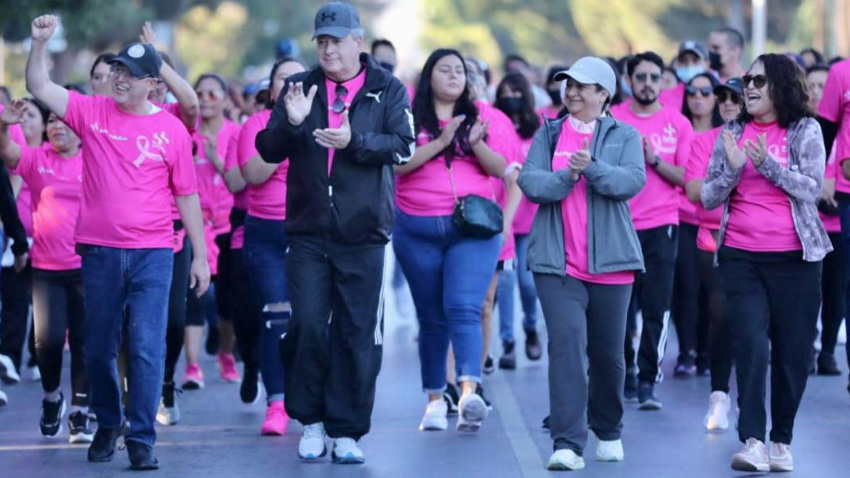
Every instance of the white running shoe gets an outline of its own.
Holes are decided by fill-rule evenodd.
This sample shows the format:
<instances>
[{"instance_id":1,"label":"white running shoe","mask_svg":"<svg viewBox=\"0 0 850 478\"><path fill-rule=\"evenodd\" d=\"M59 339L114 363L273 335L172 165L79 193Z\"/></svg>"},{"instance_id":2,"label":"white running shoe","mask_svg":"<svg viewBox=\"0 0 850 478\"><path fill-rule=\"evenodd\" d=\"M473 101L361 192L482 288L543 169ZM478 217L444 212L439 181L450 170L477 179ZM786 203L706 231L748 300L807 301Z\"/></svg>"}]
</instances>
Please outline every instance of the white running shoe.
<instances>
[{"instance_id":1,"label":"white running shoe","mask_svg":"<svg viewBox=\"0 0 850 478\"><path fill-rule=\"evenodd\" d=\"M40 382L41 380L41 374L39 368L36 366L32 367L28 367L30 374L31 380L34 382Z\"/></svg>"},{"instance_id":2,"label":"white running shoe","mask_svg":"<svg viewBox=\"0 0 850 478\"><path fill-rule=\"evenodd\" d=\"M298 454L301 459L307 461L313 461L323 457L327 454L327 449L325 443L325 430L322 422L304 426L302 434L299 444Z\"/></svg>"},{"instance_id":3,"label":"white running shoe","mask_svg":"<svg viewBox=\"0 0 850 478\"><path fill-rule=\"evenodd\" d=\"M15 384L19 383L21 379L11 358L0 353L0 380L7 384Z\"/></svg>"},{"instance_id":4,"label":"white running shoe","mask_svg":"<svg viewBox=\"0 0 850 478\"><path fill-rule=\"evenodd\" d=\"M161 398L158 410L156 417L156 421L160 424L166 426L171 426L176 425L179 421L181 416L179 406L175 400L173 407L166 407L163 399Z\"/></svg>"},{"instance_id":5,"label":"white running shoe","mask_svg":"<svg viewBox=\"0 0 850 478\"><path fill-rule=\"evenodd\" d=\"M479 395L475 393L467 393L462 396L459 402L459 416L457 424L457 430L467 432L477 432L480 428L482 421L488 417L488 411L487 406L483 398Z\"/></svg>"},{"instance_id":6,"label":"white running shoe","mask_svg":"<svg viewBox=\"0 0 850 478\"><path fill-rule=\"evenodd\" d=\"M605 441L597 439L596 460L602 462L620 462L624 460L624 452L622 442L620 439L608 441Z\"/></svg>"},{"instance_id":7,"label":"white running shoe","mask_svg":"<svg viewBox=\"0 0 850 478\"><path fill-rule=\"evenodd\" d=\"M770 448L769 457L769 467L771 472L790 472L794 470L793 456L790 449L790 445L779 443L772 443Z\"/></svg>"},{"instance_id":8,"label":"white running shoe","mask_svg":"<svg viewBox=\"0 0 850 478\"><path fill-rule=\"evenodd\" d=\"M7 405L8 401L7 395L1 389L0 392L0 407L3 407Z\"/></svg>"},{"instance_id":9,"label":"white running shoe","mask_svg":"<svg viewBox=\"0 0 850 478\"><path fill-rule=\"evenodd\" d=\"M551 456L547 465L547 469L553 471L574 471L583 469L585 465L584 459L576 454L573 450L565 449L554 451Z\"/></svg>"},{"instance_id":10,"label":"white running shoe","mask_svg":"<svg viewBox=\"0 0 850 478\"><path fill-rule=\"evenodd\" d=\"M724 431L728 429L729 425L729 421L728 414L731 408L731 400L727 393L720 391L710 393L708 410L704 418L704 427L709 431Z\"/></svg>"},{"instance_id":11,"label":"white running shoe","mask_svg":"<svg viewBox=\"0 0 850 478\"><path fill-rule=\"evenodd\" d=\"M365 461L364 455L362 451L355 440L351 438L346 438L341 438L333 439L332 458L333 463L338 464L363 464Z\"/></svg>"},{"instance_id":12,"label":"white running shoe","mask_svg":"<svg viewBox=\"0 0 850 478\"><path fill-rule=\"evenodd\" d=\"M736 471L759 472L765 472L770 471L770 465L767 451L764 444L756 438L748 438L741 452L735 454L732 459L731 468Z\"/></svg>"},{"instance_id":13,"label":"white running shoe","mask_svg":"<svg viewBox=\"0 0 850 478\"><path fill-rule=\"evenodd\" d=\"M448 407L445 401L442 398L435 400L429 402L421 422L419 429L423 431L442 431L447 429L448 425L447 417Z\"/></svg>"}]
</instances>

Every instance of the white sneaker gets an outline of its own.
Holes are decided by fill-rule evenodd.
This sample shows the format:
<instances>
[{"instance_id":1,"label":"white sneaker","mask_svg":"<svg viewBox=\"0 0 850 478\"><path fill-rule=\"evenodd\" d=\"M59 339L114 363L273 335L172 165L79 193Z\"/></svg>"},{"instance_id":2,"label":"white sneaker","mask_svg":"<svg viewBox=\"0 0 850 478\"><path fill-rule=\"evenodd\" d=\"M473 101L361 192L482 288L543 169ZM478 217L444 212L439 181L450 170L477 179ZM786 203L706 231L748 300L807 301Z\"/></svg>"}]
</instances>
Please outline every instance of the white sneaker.
<instances>
[{"instance_id":1,"label":"white sneaker","mask_svg":"<svg viewBox=\"0 0 850 478\"><path fill-rule=\"evenodd\" d=\"M5 407L3 406L7 405L8 401L7 395L1 389L0 391L0 407Z\"/></svg>"},{"instance_id":2,"label":"white sneaker","mask_svg":"<svg viewBox=\"0 0 850 478\"><path fill-rule=\"evenodd\" d=\"M584 459L576 454L573 450L565 449L554 451L551 456L547 465L547 470L558 471L571 471L580 470L585 467Z\"/></svg>"},{"instance_id":3,"label":"white sneaker","mask_svg":"<svg viewBox=\"0 0 850 478\"><path fill-rule=\"evenodd\" d=\"M794 470L793 456L790 449L790 445L779 443L772 443L770 448L769 459L769 467L771 472L790 472Z\"/></svg>"},{"instance_id":4,"label":"white sneaker","mask_svg":"<svg viewBox=\"0 0 850 478\"><path fill-rule=\"evenodd\" d=\"M448 411L448 407L445 401L441 398L429 402L421 422L419 429L423 431L439 431L446 430L448 426L447 415Z\"/></svg>"},{"instance_id":5,"label":"white sneaker","mask_svg":"<svg viewBox=\"0 0 850 478\"><path fill-rule=\"evenodd\" d=\"M179 407L175 399L174 407L166 407L163 399L161 397L160 403L156 417L156 421L162 425L167 426L172 426L177 424L181 417L181 415Z\"/></svg>"},{"instance_id":6,"label":"white sneaker","mask_svg":"<svg viewBox=\"0 0 850 478\"><path fill-rule=\"evenodd\" d=\"M742 451L733 455L731 466L732 469L737 471L760 472L770 471L770 465L767 451L764 444L760 441L754 438L748 438Z\"/></svg>"},{"instance_id":7,"label":"white sneaker","mask_svg":"<svg viewBox=\"0 0 850 478\"><path fill-rule=\"evenodd\" d=\"M459 405L459 416L457 426L457 431L473 432L477 432L480 428L482 421L488 417L488 410L485 402L482 397L475 393L467 393L460 398Z\"/></svg>"},{"instance_id":8,"label":"white sneaker","mask_svg":"<svg viewBox=\"0 0 850 478\"><path fill-rule=\"evenodd\" d=\"M0 379L7 384L15 384L20 382L20 377L13 362L10 357L0 354Z\"/></svg>"},{"instance_id":9,"label":"white sneaker","mask_svg":"<svg viewBox=\"0 0 850 478\"><path fill-rule=\"evenodd\" d=\"M325 443L325 430L322 422L304 426L302 436L299 443L298 455L302 460L311 461L324 457L327 453L327 449Z\"/></svg>"},{"instance_id":10,"label":"white sneaker","mask_svg":"<svg viewBox=\"0 0 850 478\"><path fill-rule=\"evenodd\" d=\"M728 414L731 408L731 400L727 393L720 391L711 392L709 399L709 404L707 412L704 418L704 426L709 431L724 431L728 429L729 423Z\"/></svg>"},{"instance_id":11,"label":"white sneaker","mask_svg":"<svg viewBox=\"0 0 850 478\"><path fill-rule=\"evenodd\" d=\"M602 462L620 462L624 460L624 452L622 442L620 439L609 441L605 441L597 439L596 460Z\"/></svg>"},{"instance_id":12,"label":"white sneaker","mask_svg":"<svg viewBox=\"0 0 850 478\"><path fill-rule=\"evenodd\" d=\"M41 374L39 369L36 365L35 367L29 367L30 376L32 381L35 382L40 382L41 380Z\"/></svg>"},{"instance_id":13,"label":"white sneaker","mask_svg":"<svg viewBox=\"0 0 850 478\"><path fill-rule=\"evenodd\" d=\"M358 446L356 441L351 438L338 438L333 440L332 457L333 464L363 464L365 460L362 450Z\"/></svg>"}]
</instances>

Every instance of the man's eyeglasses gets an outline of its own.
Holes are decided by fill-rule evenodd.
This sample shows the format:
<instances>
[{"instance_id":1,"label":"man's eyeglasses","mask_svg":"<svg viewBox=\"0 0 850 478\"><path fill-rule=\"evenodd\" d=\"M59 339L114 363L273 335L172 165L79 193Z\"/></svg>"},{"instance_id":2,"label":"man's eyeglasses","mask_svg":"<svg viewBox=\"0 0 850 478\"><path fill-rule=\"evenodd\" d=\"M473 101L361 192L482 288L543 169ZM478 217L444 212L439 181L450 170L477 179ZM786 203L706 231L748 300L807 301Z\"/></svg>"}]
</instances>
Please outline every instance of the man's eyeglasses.
<instances>
[{"instance_id":1,"label":"man's eyeglasses","mask_svg":"<svg viewBox=\"0 0 850 478\"><path fill-rule=\"evenodd\" d=\"M688 86L686 90L689 97L695 97L699 94L703 97L710 97L714 90L710 87L705 87L699 88L692 86Z\"/></svg>"},{"instance_id":2,"label":"man's eyeglasses","mask_svg":"<svg viewBox=\"0 0 850 478\"><path fill-rule=\"evenodd\" d=\"M724 90L717 93L716 97L719 104L725 103L727 100L731 100L732 103L737 105L741 103L741 96L736 93L729 91Z\"/></svg>"},{"instance_id":3,"label":"man's eyeglasses","mask_svg":"<svg viewBox=\"0 0 850 478\"><path fill-rule=\"evenodd\" d=\"M110 67L110 74L114 77L119 78L123 77L128 80L139 80L143 79L148 78L147 76L143 77L137 77L132 74L127 68L120 66L116 66L114 65Z\"/></svg>"},{"instance_id":4,"label":"man's eyeglasses","mask_svg":"<svg viewBox=\"0 0 850 478\"><path fill-rule=\"evenodd\" d=\"M767 82L767 77L764 75L748 75L743 76L744 87L748 87L752 81L754 88L759 89L763 88Z\"/></svg>"},{"instance_id":5,"label":"man's eyeglasses","mask_svg":"<svg viewBox=\"0 0 850 478\"><path fill-rule=\"evenodd\" d=\"M335 99L332 105L332 112L335 114L342 114L346 110L347 106L345 101L347 97L349 92L347 88L341 84L337 84L335 91Z\"/></svg>"},{"instance_id":6,"label":"man's eyeglasses","mask_svg":"<svg viewBox=\"0 0 850 478\"><path fill-rule=\"evenodd\" d=\"M646 73L638 73L634 75L634 76L637 81L642 82L647 82L648 78L653 83L659 83L663 77L660 73L654 73L650 74Z\"/></svg>"}]
</instances>

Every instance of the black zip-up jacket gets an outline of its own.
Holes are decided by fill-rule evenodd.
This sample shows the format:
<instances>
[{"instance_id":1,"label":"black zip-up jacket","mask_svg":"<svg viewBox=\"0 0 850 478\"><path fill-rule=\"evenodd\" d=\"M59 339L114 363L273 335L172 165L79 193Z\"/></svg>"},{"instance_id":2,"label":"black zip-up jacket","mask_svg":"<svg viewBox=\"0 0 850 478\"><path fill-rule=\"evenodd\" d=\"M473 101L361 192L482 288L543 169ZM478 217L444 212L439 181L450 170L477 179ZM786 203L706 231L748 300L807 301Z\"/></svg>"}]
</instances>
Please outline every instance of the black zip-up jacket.
<instances>
[{"instance_id":1,"label":"black zip-up jacket","mask_svg":"<svg viewBox=\"0 0 850 478\"><path fill-rule=\"evenodd\" d=\"M256 146L264 161L276 164L288 159L290 163L287 175L287 208L286 229L289 235L324 236L338 242L353 244L373 243L382 244L387 242L392 230L394 195L394 164L404 164L413 156L415 145L412 116L406 88L368 54L361 54L361 63L365 65L365 84L353 99L349 111L349 120L352 131L351 141L345 149L336 151L330 179L328 175L328 150L317 143L313 136L313 130L328 128L328 95L325 84L326 78L321 68L290 77L280 95L266 129L257 135ZM318 88L311 111L300 126L293 126L289 121L283 99L290 85L302 81L305 94L316 84Z\"/></svg>"}]
</instances>

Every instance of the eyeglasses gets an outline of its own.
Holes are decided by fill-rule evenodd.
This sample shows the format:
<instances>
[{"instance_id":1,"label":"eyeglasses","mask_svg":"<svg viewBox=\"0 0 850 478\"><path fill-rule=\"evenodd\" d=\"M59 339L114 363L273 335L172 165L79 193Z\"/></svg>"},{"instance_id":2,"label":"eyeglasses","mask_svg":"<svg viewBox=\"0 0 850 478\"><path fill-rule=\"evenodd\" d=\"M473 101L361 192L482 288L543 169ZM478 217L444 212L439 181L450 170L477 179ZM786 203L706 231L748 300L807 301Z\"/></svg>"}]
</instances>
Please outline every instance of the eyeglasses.
<instances>
[{"instance_id":1,"label":"eyeglasses","mask_svg":"<svg viewBox=\"0 0 850 478\"><path fill-rule=\"evenodd\" d=\"M149 77L147 76L141 77L137 77L132 74L127 68L119 66L110 66L110 74L114 77L119 78L123 77L128 80L139 80L144 79Z\"/></svg>"},{"instance_id":2,"label":"eyeglasses","mask_svg":"<svg viewBox=\"0 0 850 478\"><path fill-rule=\"evenodd\" d=\"M705 87L699 88L692 86L688 86L686 90L688 96L693 97L697 96L699 93L703 97L708 97L712 95L713 91L712 87Z\"/></svg>"},{"instance_id":3,"label":"eyeglasses","mask_svg":"<svg viewBox=\"0 0 850 478\"><path fill-rule=\"evenodd\" d=\"M222 99L224 96L223 92L212 90L205 91L195 91L199 99L205 99L211 101Z\"/></svg>"},{"instance_id":4,"label":"eyeglasses","mask_svg":"<svg viewBox=\"0 0 850 478\"><path fill-rule=\"evenodd\" d=\"M724 90L717 93L716 97L719 104L725 103L727 100L731 100L732 103L737 105L741 103L741 96L736 93L729 91Z\"/></svg>"},{"instance_id":5,"label":"eyeglasses","mask_svg":"<svg viewBox=\"0 0 850 478\"><path fill-rule=\"evenodd\" d=\"M748 74L743 77L744 86L746 87L750 85L751 82L756 89L761 89L766 85L767 81L767 77L764 75L750 75Z\"/></svg>"},{"instance_id":6,"label":"eyeglasses","mask_svg":"<svg viewBox=\"0 0 850 478\"><path fill-rule=\"evenodd\" d=\"M346 110L347 106L345 100L349 92L347 88L341 84L337 84L335 91L335 95L336 97L332 105L332 112L335 114L342 114Z\"/></svg>"},{"instance_id":7,"label":"eyeglasses","mask_svg":"<svg viewBox=\"0 0 850 478\"><path fill-rule=\"evenodd\" d=\"M653 83L659 83L663 77L660 73L654 73L650 74L646 73L638 73L634 75L634 76L637 81L642 82L647 82L648 78Z\"/></svg>"}]
</instances>

